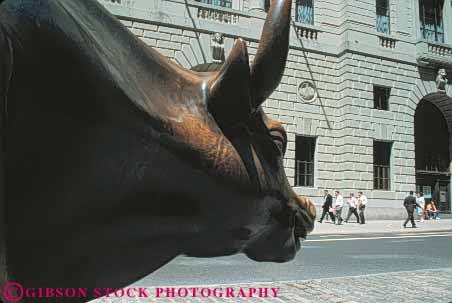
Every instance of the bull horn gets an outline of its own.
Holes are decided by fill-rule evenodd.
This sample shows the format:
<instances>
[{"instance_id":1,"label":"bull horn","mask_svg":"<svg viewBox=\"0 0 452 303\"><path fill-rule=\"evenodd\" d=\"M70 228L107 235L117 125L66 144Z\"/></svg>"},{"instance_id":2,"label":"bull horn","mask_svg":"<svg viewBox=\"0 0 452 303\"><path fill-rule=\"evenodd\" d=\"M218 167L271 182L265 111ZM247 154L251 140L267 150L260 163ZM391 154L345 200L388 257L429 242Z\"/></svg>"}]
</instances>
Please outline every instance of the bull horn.
<instances>
[{"instance_id":1,"label":"bull horn","mask_svg":"<svg viewBox=\"0 0 452 303\"><path fill-rule=\"evenodd\" d=\"M237 39L231 52L220 70L208 83L209 93L207 106L209 111L219 123L220 126L233 126L244 122L248 120L251 113L250 88L250 77L249 60L246 43L241 39Z\"/></svg>"},{"instance_id":2,"label":"bull horn","mask_svg":"<svg viewBox=\"0 0 452 303\"><path fill-rule=\"evenodd\" d=\"M272 0L271 6L268 13L261 36L260 43L251 68L251 82L252 104L253 108L256 108L266 100L277 87L282 77L287 59L289 44L289 40L292 0Z\"/></svg>"}]
</instances>

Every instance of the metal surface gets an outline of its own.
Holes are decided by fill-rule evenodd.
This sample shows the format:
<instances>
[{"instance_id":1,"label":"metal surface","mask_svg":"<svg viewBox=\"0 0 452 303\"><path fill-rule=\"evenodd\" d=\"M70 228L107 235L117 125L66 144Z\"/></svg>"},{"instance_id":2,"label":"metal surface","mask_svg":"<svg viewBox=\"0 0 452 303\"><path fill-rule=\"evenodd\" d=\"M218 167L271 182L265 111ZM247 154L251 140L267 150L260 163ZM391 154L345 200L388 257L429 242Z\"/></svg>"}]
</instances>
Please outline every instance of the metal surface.
<instances>
[{"instance_id":1,"label":"metal surface","mask_svg":"<svg viewBox=\"0 0 452 303\"><path fill-rule=\"evenodd\" d=\"M149 274L180 254L199 257L220 256L243 252L254 260L281 262L292 260L300 246L299 240L314 228L315 208L308 199L297 197L286 180L282 162L286 144L286 134L281 124L265 116L260 106L276 87L281 79L287 57L291 0L273 0L254 62L249 67L246 43L239 38L220 72L198 73L184 69L148 47L94 0L5 0L0 7L0 96L2 119L4 190L1 210L6 226L7 265L10 276L27 287L121 287Z\"/></svg>"}]
</instances>

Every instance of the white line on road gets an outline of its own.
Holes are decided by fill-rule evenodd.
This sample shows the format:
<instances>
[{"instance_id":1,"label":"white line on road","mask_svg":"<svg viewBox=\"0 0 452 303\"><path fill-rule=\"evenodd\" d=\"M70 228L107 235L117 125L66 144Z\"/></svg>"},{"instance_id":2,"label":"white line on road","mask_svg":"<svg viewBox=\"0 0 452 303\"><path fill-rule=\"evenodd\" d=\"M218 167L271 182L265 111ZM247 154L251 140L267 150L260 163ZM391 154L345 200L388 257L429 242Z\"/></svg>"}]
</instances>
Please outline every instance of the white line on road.
<instances>
[{"instance_id":1,"label":"white line on road","mask_svg":"<svg viewBox=\"0 0 452 303\"><path fill-rule=\"evenodd\" d=\"M412 238L420 238L441 237L448 237L452 236L452 233L448 233L446 234L419 235L415 235L397 236L391 236L371 237L360 237L350 238L330 239L322 239L306 240L303 242L327 242L342 241L363 240L387 239L391 239Z\"/></svg>"},{"instance_id":2,"label":"white line on road","mask_svg":"<svg viewBox=\"0 0 452 303\"><path fill-rule=\"evenodd\" d=\"M359 234L368 235L373 235L377 234L382 236L384 235L388 235L388 234L400 236L411 235L435 235L441 233L449 233L450 229L446 230L428 231L423 232L417 231L408 231L412 229L410 228L405 232L399 232L395 233L387 232L367 232L363 233L363 231L347 231L346 233L330 234L312 234L313 236L317 236L320 238L327 238L329 239L333 237L341 237L355 235Z\"/></svg>"},{"instance_id":3,"label":"white line on road","mask_svg":"<svg viewBox=\"0 0 452 303\"><path fill-rule=\"evenodd\" d=\"M393 241L389 241L392 243L405 243L418 242L422 242L423 240L424 239L419 239L419 238L417 239L407 239L403 240L397 239Z\"/></svg>"},{"instance_id":4,"label":"white line on road","mask_svg":"<svg viewBox=\"0 0 452 303\"><path fill-rule=\"evenodd\" d=\"M412 232L400 233L394 234L398 236L415 235L437 235L441 233L446 233L450 231L434 231L430 232L424 231L426 232Z\"/></svg>"}]
</instances>

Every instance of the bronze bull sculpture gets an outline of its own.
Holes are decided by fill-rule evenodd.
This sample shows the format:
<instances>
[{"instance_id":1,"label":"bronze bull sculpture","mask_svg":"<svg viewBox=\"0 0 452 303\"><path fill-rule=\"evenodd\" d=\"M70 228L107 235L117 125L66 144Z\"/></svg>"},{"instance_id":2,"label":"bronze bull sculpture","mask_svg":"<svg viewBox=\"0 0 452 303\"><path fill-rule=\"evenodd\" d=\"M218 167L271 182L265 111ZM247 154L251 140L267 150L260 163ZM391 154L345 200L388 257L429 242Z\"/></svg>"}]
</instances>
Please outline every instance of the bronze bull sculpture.
<instances>
[{"instance_id":1,"label":"bronze bull sculpture","mask_svg":"<svg viewBox=\"0 0 452 303\"><path fill-rule=\"evenodd\" d=\"M265 116L261 105L277 86L282 76L288 52L291 0L273 0L269 11L255 59L250 66L245 42L238 38L221 71L201 74L184 69L148 47L94 0L6 0L0 4L0 87L1 121L1 209L2 285L9 279L32 287L122 287L144 277L180 254L199 257L223 256L243 252L253 260L281 262L292 260L300 246L299 240L314 228L315 208L310 201L295 195L285 176L282 161L286 146L286 134L281 124Z\"/></svg>"}]
</instances>

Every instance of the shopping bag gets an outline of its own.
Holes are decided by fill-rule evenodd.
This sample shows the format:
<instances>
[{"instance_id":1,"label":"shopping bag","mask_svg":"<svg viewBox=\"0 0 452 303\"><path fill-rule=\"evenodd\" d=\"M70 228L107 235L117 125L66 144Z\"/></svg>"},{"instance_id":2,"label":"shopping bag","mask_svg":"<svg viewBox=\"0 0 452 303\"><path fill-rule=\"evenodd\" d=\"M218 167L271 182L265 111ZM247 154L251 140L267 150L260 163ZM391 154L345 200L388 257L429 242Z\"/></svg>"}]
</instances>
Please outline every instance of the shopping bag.
<instances>
[{"instance_id":1,"label":"shopping bag","mask_svg":"<svg viewBox=\"0 0 452 303\"><path fill-rule=\"evenodd\" d=\"M417 212L417 215L420 216L423 214L423 209L419 207L416 208Z\"/></svg>"}]
</instances>

